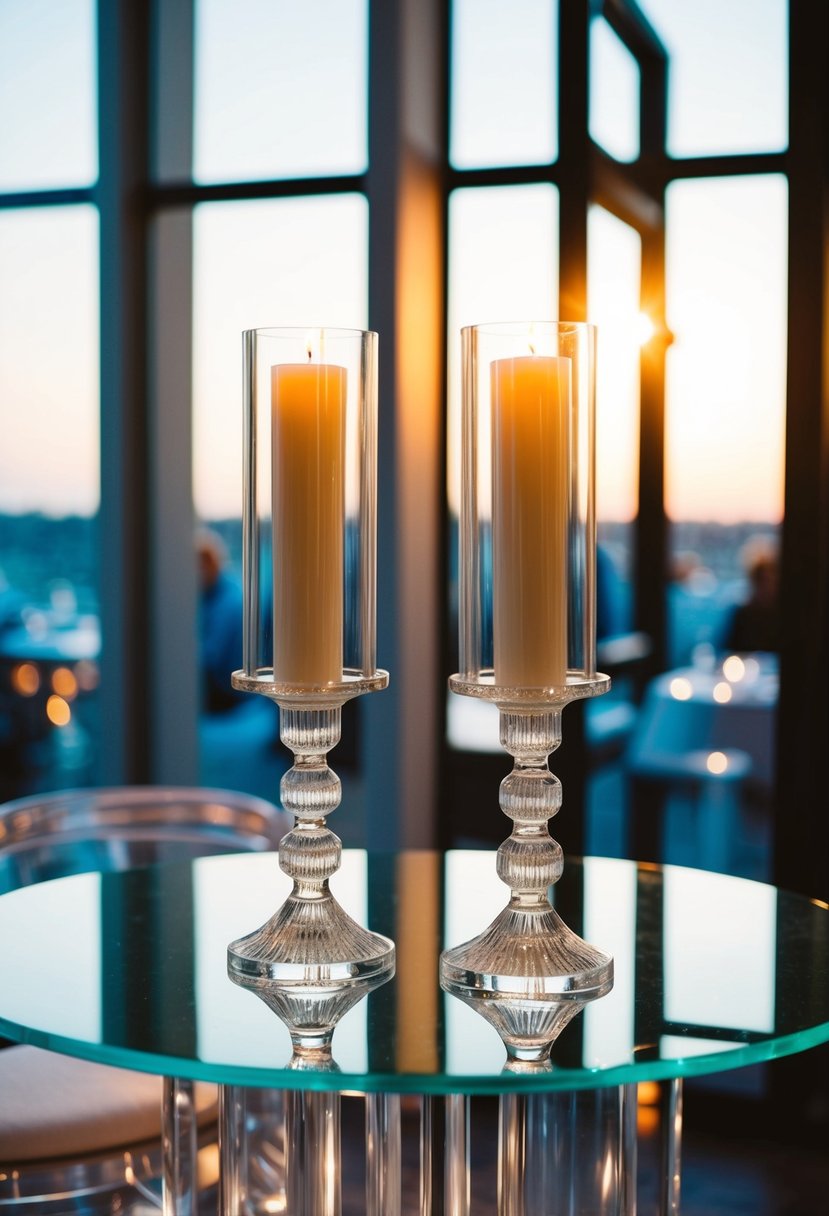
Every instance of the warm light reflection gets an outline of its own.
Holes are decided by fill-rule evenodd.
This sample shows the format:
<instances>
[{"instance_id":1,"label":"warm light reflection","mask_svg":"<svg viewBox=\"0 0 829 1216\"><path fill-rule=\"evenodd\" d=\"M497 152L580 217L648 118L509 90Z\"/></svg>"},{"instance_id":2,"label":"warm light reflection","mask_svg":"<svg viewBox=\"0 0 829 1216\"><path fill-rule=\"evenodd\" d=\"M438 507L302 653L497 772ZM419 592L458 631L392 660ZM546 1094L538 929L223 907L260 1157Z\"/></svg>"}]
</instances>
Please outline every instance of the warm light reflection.
<instances>
[{"instance_id":1,"label":"warm light reflection","mask_svg":"<svg viewBox=\"0 0 829 1216\"><path fill-rule=\"evenodd\" d=\"M604 1163L602 1168L601 1191L601 1198L605 1204L612 1194L612 1189L615 1178L615 1153L613 1149L609 1148L606 1153Z\"/></svg>"},{"instance_id":2,"label":"warm light reflection","mask_svg":"<svg viewBox=\"0 0 829 1216\"><path fill-rule=\"evenodd\" d=\"M46 713L49 720L52 724L58 727L64 727L71 721L71 710L69 705L61 696L54 694L48 698L46 706Z\"/></svg>"},{"instance_id":3,"label":"warm light reflection","mask_svg":"<svg viewBox=\"0 0 829 1216\"><path fill-rule=\"evenodd\" d=\"M721 775L728 769L728 757L722 752L716 751L709 754L707 758L707 768L709 772L715 775Z\"/></svg>"},{"instance_id":4,"label":"warm light reflection","mask_svg":"<svg viewBox=\"0 0 829 1216\"><path fill-rule=\"evenodd\" d=\"M723 663L723 673L728 681L732 683L740 682L746 675L746 665L741 657L734 655L730 655Z\"/></svg>"},{"instance_id":5,"label":"warm light reflection","mask_svg":"<svg viewBox=\"0 0 829 1216\"><path fill-rule=\"evenodd\" d=\"M721 704L728 703L732 697L732 689L730 684L722 680L716 684L713 690L713 697L715 701Z\"/></svg>"},{"instance_id":6,"label":"warm light reflection","mask_svg":"<svg viewBox=\"0 0 829 1216\"><path fill-rule=\"evenodd\" d=\"M654 1134L658 1131L660 1123L660 1113L657 1106L644 1106L640 1105L637 1109L637 1132L642 1136L649 1136Z\"/></svg>"},{"instance_id":7,"label":"warm light reflection","mask_svg":"<svg viewBox=\"0 0 829 1216\"><path fill-rule=\"evenodd\" d=\"M40 676L37 666L31 663L22 663L12 669L11 680L14 690L20 695L28 697L35 695L40 687Z\"/></svg>"},{"instance_id":8,"label":"warm light reflection","mask_svg":"<svg viewBox=\"0 0 829 1216\"><path fill-rule=\"evenodd\" d=\"M660 1084L656 1081L646 1081L638 1083L637 1092L637 1101L640 1106L653 1106L658 1104L660 1099Z\"/></svg>"},{"instance_id":9,"label":"warm light reflection","mask_svg":"<svg viewBox=\"0 0 829 1216\"><path fill-rule=\"evenodd\" d=\"M51 682L54 692L69 701L76 697L78 689L78 683L74 674L69 668L63 667L57 667L53 673Z\"/></svg>"},{"instance_id":10,"label":"warm light reflection","mask_svg":"<svg viewBox=\"0 0 829 1216\"><path fill-rule=\"evenodd\" d=\"M684 677L675 677L671 682L669 687L671 696L675 699L682 701L689 700L694 692L690 681Z\"/></svg>"}]
</instances>

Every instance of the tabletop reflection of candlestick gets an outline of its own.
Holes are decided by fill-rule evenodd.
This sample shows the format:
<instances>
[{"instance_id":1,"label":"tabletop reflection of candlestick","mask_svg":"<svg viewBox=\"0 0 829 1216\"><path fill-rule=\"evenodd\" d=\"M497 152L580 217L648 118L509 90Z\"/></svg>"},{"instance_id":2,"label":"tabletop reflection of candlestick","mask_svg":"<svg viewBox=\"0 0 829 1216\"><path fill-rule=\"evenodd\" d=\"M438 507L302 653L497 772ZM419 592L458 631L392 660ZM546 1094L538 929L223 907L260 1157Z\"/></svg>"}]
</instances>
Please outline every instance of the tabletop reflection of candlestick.
<instances>
[{"instance_id":1,"label":"tabletop reflection of candlestick","mask_svg":"<svg viewBox=\"0 0 829 1216\"><path fill-rule=\"evenodd\" d=\"M301 1029L307 998L321 985L326 992L325 1016L331 1024L370 987L394 973L394 943L358 925L340 906L329 889L329 880L340 866L341 844L325 821L341 800L340 780L328 765L327 754L340 739L342 705L353 697L386 687L389 675L375 666L376 334L350 330L267 329L244 333L244 645L242 670L233 673L233 687L266 696L279 706L281 740L294 753L294 764L281 779L281 802L295 817L294 827L280 842L279 865L295 882L290 896L265 925L228 946L228 968L234 977L266 986L283 1019ZM272 575L272 613L267 612L262 580Z\"/></svg>"},{"instance_id":2,"label":"tabletop reflection of candlestick","mask_svg":"<svg viewBox=\"0 0 829 1216\"><path fill-rule=\"evenodd\" d=\"M221 1143L235 1146L235 1159L221 1175L222 1211L230 1213L259 1209L254 1203L282 1202L278 1210L302 1216L341 1216L342 1150L342 1094L335 1088L287 1088L279 1097L278 1117L262 1120L257 1102L253 1110L244 1086L224 1086L221 1107ZM392 970L381 971L347 988L329 982L323 971L314 982L298 976L296 984L249 976L232 967L229 974L234 983L255 993L289 1029L293 1051L288 1071L336 1075L341 1072L332 1052L333 1033L342 1017L372 990L391 979ZM397 1115L397 1144L390 1138L379 1143L367 1161L367 1186L400 1186L399 1095L366 1094L367 1117L381 1118L391 1108ZM273 1166L274 1153L281 1147L281 1168L267 1170L262 1188L263 1160Z\"/></svg>"},{"instance_id":3,"label":"tabletop reflection of candlestick","mask_svg":"<svg viewBox=\"0 0 829 1216\"><path fill-rule=\"evenodd\" d=\"M508 905L483 934L441 955L441 985L469 1004L496 1027L512 1059L543 1062L561 1030L588 1002L608 992L613 982L613 960L569 929L552 906L547 892L563 873L562 849L549 835L548 821L561 807L561 784L548 768L548 756L561 742L561 711L568 702L605 692L610 680L595 670L594 327L567 323L518 323L467 327L463 332L463 436L460 587L460 672L449 680L454 692L494 701L501 713L501 743L516 763L501 785L500 805L513 824L512 834L497 850L497 871L511 895ZM484 625L493 621L492 637Z\"/></svg>"}]
</instances>

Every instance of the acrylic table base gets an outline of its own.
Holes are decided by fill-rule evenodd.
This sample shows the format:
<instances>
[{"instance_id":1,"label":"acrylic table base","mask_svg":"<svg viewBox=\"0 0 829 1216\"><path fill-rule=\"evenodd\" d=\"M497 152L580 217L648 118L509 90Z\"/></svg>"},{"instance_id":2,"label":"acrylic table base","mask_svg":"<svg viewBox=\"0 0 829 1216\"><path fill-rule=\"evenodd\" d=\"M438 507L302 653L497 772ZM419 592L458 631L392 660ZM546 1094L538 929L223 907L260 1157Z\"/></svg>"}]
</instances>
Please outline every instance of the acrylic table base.
<instances>
[{"instance_id":1,"label":"acrylic table base","mask_svg":"<svg viewBox=\"0 0 829 1216\"><path fill-rule=\"evenodd\" d=\"M363 1097L363 1118L344 1127L341 1094L330 1091L278 1091L222 1086L220 1110L221 1171L218 1216L270 1216L278 1212L301 1216L473 1216L481 1210L508 1216L635 1216L637 1175L636 1084L601 1089L503 1094L496 1100L458 1095L439 1097L370 1094ZM671 1176L663 1178L660 1216L678 1216L681 1120L671 1120L664 1126L664 1163Z\"/></svg>"},{"instance_id":2,"label":"acrylic table base","mask_svg":"<svg viewBox=\"0 0 829 1216\"><path fill-rule=\"evenodd\" d=\"M561 690L558 704L521 704L521 690L513 690L511 703L505 699L509 692L452 678L451 685L458 691L495 699L501 711L501 744L514 757L514 768L501 783L500 808L513 822L513 832L497 851L497 874L510 890L510 903L485 931L471 941L442 952L440 966L440 986L469 1005L495 1027L513 1061L545 1061L559 1033L586 1003L609 993L613 983L613 959L572 932L553 909L547 893L563 874L563 850L550 834L546 823L562 806L561 782L549 771L548 758L561 742L561 710L566 701L606 691L609 679L601 676Z\"/></svg>"}]
</instances>

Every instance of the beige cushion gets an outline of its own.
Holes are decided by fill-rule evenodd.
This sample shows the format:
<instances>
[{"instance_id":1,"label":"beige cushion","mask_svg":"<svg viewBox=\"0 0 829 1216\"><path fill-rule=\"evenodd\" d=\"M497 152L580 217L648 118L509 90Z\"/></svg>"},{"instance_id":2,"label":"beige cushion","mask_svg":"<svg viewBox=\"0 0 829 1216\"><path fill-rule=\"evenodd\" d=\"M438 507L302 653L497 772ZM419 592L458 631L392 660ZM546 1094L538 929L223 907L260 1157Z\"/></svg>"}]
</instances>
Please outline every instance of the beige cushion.
<instances>
[{"instance_id":1,"label":"beige cushion","mask_svg":"<svg viewBox=\"0 0 829 1216\"><path fill-rule=\"evenodd\" d=\"M160 1115L162 1081L160 1077L84 1061L26 1045L0 1050L0 1164L5 1165L69 1156L78 1157L160 1137ZM217 1087L200 1083L196 1087L196 1107L200 1117L207 1118L216 1111Z\"/></svg>"}]
</instances>

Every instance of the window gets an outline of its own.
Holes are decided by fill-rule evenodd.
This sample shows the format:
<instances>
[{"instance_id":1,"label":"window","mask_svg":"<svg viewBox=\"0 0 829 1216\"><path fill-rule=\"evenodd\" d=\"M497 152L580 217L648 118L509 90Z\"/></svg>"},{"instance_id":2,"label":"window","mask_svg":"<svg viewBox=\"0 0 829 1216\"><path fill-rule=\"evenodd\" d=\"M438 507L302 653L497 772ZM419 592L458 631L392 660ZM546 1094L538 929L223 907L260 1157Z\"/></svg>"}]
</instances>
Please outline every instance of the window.
<instances>
[{"instance_id":1,"label":"window","mask_svg":"<svg viewBox=\"0 0 829 1216\"><path fill-rule=\"evenodd\" d=\"M554 160L557 154L556 77L558 6L553 0L515 0L507 6L496 0L456 0L452 7L452 92L450 100L450 160L457 169L502 165L542 164Z\"/></svg>"},{"instance_id":2,"label":"window","mask_svg":"<svg viewBox=\"0 0 829 1216\"><path fill-rule=\"evenodd\" d=\"M70 0L57 6L38 0L6 0L0 7L0 434L0 767L0 798L29 791L89 783L99 739L97 690L99 657L97 523L99 496L99 387L98 214L89 189L98 174L95 53L95 5L89 0Z\"/></svg>"},{"instance_id":3,"label":"window","mask_svg":"<svg viewBox=\"0 0 829 1216\"><path fill-rule=\"evenodd\" d=\"M639 154L639 100L641 83L638 63L605 19L598 15L590 24L591 83L589 127L592 138L616 159L625 162L635 161Z\"/></svg>"},{"instance_id":4,"label":"window","mask_svg":"<svg viewBox=\"0 0 829 1216\"><path fill-rule=\"evenodd\" d=\"M336 175L363 172L367 165L367 0L318 0L297 5L288 0L248 0L242 5L225 0L197 0L196 17L194 181L202 183Z\"/></svg>"},{"instance_id":5,"label":"window","mask_svg":"<svg viewBox=\"0 0 829 1216\"><path fill-rule=\"evenodd\" d=\"M772 152L787 147L788 55L788 0L731 0L727 5L715 0L697 0L691 5L668 0L641 0L641 6L667 48L670 60L668 111L668 152L675 157Z\"/></svg>"}]
</instances>

